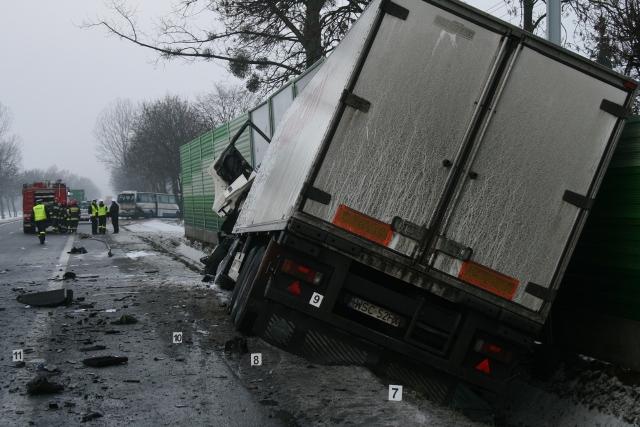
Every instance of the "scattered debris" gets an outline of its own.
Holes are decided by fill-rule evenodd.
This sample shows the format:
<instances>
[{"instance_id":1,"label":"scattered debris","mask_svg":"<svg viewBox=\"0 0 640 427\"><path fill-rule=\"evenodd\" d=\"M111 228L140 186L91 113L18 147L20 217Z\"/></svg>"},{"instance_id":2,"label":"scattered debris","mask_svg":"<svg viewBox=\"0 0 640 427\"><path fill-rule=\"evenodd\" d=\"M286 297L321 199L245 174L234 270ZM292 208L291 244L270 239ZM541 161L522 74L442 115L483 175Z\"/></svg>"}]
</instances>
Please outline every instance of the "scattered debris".
<instances>
[{"instance_id":1,"label":"scattered debris","mask_svg":"<svg viewBox=\"0 0 640 427\"><path fill-rule=\"evenodd\" d=\"M136 379L125 379L124 382L127 383L140 383L140 380Z\"/></svg>"},{"instance_id":2,"label":"scattered debris","mask_svg":"<svg viewBox=\"0 0 640 427\"><path fill-rule=\"evenodd\" d=\"M80 351L84 352L95 351L105 350L107 347L103 345L95 345L93 346L92 346L80 348Z\"/></svg>"},{"instance_id":3,"label":"scattered debris","mask_svg":"<svg viewBox=\"0 0 640 427\"><path fill-rule=\"evenodd\" d=\"M214 277L208 274L205 274L202 279L202 283L203 282L207 283L213 281Z\"/></svg>"},{"instance_id":4,"label":"scattered debris","mask_svg":"<svg viewBox=\"0 0 640 427\"><path fill-rule=\"evenodd\" d=\"M138 323L138 320L134 316L125 314L115 321L111 322L112 324L119 325L126 325Z\"/></svg>"},{"instance_id":5,"label":"scattered debris","mask_svg":"<svg viewBox=\"0 0 640 427\"><path fill-rule=\"evenodd\" d=\"M73 291L66 289L57 289L57 290L38 292L24 294L17 296L17 301L28 306L41 307L54 307L62 305L70 305L73 299Z\"/></svg>"},{"instance_id":6,"label":"scattered debris","mask_svg":"<svg viewBox=\"0 0 640 427\"><path fill-rule=\"evenodd\" d=\"M86 247L77 247L73 246L71 250L66 253L71 254L86 254L88 251L84 248Z\"/></svg>"},{"instance_id":7,"label":"scattered debris","mask_svg":"<svg viewBox=\"0 0 640 427\"><path fill-rule=\"evenodd\" d=\"M16 368L21 368L25 367L26 364L25 361L16 361L13 366Z\"/></svg>"},{"instance_id":8,"label":"scattered debris","mask_svg":"<svg viewBox=\"0 0 640 427\"><path fill-rule=\"evenodd\" d=\"M93 412L83 415L81 422L85 422L91 421L102 417L104 416L100 413L98 412Z\"/></svg>"},{"instance_id":9,"label":"scattered debris","mask_svg":"<svg viewBox=\"0 0 640 427\"><path fill-rule=\"evenodd\" d=\"M62 279L65 280L69 280L76 279L77 274L71 271L69 271L64 273Z\"/></svg>"},{"instance_id":10,"label":"scattered debris","mask_svg":"<svg viewBox=\"0 0 640 427\"><path fill-rule=\"evenodd\" d=\"M113 330L108 330L104 331L104 333L109 335L114 334L120 334L120 331L119 330L115 330L111 329Z\"/></svg>"},{"instance_id":11,"label":"scattered debris","mask_svg":"<svg viewBox=\"0 0 640 427\"><path fill-rule=\"evenodd\" d=\"M83 360L83 364L87 366L94 367L105 367L124 364L128 362L128 357L120 356L113 356L100 356L89 358Z\"/></svg>"},{"instance_id":12,"label":"scattered debris","mask_svg":"<svg viewBox=\"0 0 640 427\"><path fill-rule=\"evenodd\" d=\"M225 346L224 348L225 352L244 354L248 353L248 350L246 338L239 336L237 336L225 342Z\"/></svg>"},{"instance_id":13,"label":"scattered debris","mask_svg":"<svg viewBox=\"0 0 640 427\"><path fill-rule=\"evenodd\" d=\"M106 308L105 313L114 313L118 310L114 309L107 309Z\"/></svg>"},{"instance_id":14,"label":"scattered debris","mask_svg":"<svg viewBox=\"0 0 640 427\"><path fill-rule=\"evenodd\" d=\"M59 404L56 402L51 402L48 404L48 408L51 410L55 410L59 409Z\"/></svg>"},{"instance_id":15,"label":"scattered debris","mask_svg":"<svg viewBox=\"0 0 640 427\"><path fill-rule=\"evenodd\" d=\"M50 382L46 377L42 376L38 376L27 383L27 391L29 395L53 394L62 392L64 390L64 386L60 384L54 382Z\"/></svg>"},{"instance_id":16,"label":"scattered debris","mask_svg":"<svg viewBox=\"0 0 640 427\"><path fill-rule=\"evenodd\" d=\"M160 271L158 270L150 270L148 271L144 271L144 273L149 274L157 273Z\"/></svg>"}]
</instances>

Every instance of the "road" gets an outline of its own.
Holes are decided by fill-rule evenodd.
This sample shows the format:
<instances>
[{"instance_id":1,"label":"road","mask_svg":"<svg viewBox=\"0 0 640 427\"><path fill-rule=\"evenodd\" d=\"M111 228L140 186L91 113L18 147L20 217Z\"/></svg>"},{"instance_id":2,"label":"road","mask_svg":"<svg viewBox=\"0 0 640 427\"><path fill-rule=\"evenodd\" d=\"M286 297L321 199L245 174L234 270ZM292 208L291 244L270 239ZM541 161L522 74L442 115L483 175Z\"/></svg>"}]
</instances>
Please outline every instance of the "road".
<instances>
[{"instance_id":1,"label":"road","mask_svg":"<svg viewBox=\"0 0 640 427\"><path fill-rule=\"evenodd\" d=\"M192 334L196 321L185 309L193 303L191 296L218 306L214 294L202 288L187 297L183 289L200 283L200 277L172 259L158 254L133 235L125 233L110 236L114 257L108 257L103 243L65 235L48 235L46 245L40 246L35 235L23 235L20 223L0 225L0 327L4 335L0 345L1 353L0 397L2 425L34 425L41 426L82 424L83 418L95 413L94 425L215 425L266 426L282 424L269 410L257 402L229 369L218 353ZM74 305L52 308L26 308L15 300L19 293L58 288L62 285L74 290ZM66 387L62 393L42 396L28 396L24 384L38 374L43 374ZM125 365L100 368L88 368L81 363L84 358L98 355L116 355L130 358ZM25 355L26 367L13 367L11 352L14 348L31 351ZM123 314L134 316L139 322L131 325L112 325ZM87 247L87 255L70 255L66 253L73 244ZM78 281L50 280L62 276L66 270L78 274ZM84 352L79 349L102 344L107 348L102 351ZM183 343L173 344L173 332L184 332ZM79 231L87 233L88 225L82 224Z\"/></svg>"}]
</instances>

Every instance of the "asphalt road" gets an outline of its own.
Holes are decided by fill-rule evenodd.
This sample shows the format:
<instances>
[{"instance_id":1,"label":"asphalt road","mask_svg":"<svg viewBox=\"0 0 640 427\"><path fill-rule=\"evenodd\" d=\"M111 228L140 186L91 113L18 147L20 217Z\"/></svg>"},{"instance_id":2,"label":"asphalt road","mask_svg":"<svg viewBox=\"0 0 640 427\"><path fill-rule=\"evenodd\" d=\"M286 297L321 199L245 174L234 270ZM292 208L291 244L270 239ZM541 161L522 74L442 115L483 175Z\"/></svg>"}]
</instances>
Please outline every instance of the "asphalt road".
<instances>
[{"instance_id":1,"label":"asphalt road","mask_svg":"<svg viewBox=\"0 0 640 427\"><path fill-rule=\"evenodd\" d=\"M217 347L204 342L196 331L198 320L187 310L195 299L219 307L215 295L201 285L199 275L170 258L156 252L134 235L125 231L107 237L113 251L113 257L108 257L103 242L64 235L48 235L46 245L40 246L35 235L23 235L20 222L0 225L0 329L4 336L0 343L0 425L83 425L83 420L95 425L178 425L257 426L282 425L278 414L256 401L229 369ZM27 308L15 300L20 293L64 287L73 289L75 301L72 305L52 308ZM61 393L31 397L26 391L26 383L38 375L65 386ZM128 357L127 364L100 368L88 368L81 363L86 357L107 355ZM26 366L15 368L10 355L13 349L24 349ZM133 316L138 323L127 325L112 324L123 315ZM72 245L87 247L86 255L67 255ZM65 271L74 271L78 276L76 281L59 280ZM183 332L183 343L173 344L173 332ZM84 351L95 345L107 347L98 351ZM87 232L88 226L84 223L78 231Z\"/></svg>"}]
</instances>

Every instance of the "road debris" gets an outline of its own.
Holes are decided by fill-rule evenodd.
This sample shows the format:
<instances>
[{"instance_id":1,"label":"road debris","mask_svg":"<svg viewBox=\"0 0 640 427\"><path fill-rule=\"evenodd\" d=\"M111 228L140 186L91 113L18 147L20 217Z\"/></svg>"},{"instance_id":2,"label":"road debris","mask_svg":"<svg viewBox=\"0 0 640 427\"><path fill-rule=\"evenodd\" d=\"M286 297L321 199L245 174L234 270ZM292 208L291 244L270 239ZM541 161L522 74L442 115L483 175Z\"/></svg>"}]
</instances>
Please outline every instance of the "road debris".
<instances>
[{"instance_id":1,"label":"road debris","mask_svg":"<svg viewBox=\"0 0 640 427\"><path fill-rule=\"evenodd\" d=\"M17 301L23 304L34 307L56 307L62 305L69 305L73 300L73 291L66 289L59 289L55 290L22 294L17 297Z\"/></svg>"},{"instance_id":2,"label":"road debris","mask_svg":"<svg viewBox=\"0 0 640 427\"><path fill-rule=\"evenodd\" d=\"M111 355L107 356L99 356L85 359L82 361L84 365L92 367L105 367L124 364L128 362L128 357L120 356L114 356Z\"/></svg>"},{"instance_id":3,"label":"road debris","mask_svg":"<svg viewBox=\"0 0 640 427\"><path fill-rule=\"evenodd\" d=\"M237 336L225 342L224 348L225 352L234 353L244 354L248 353L247 341L245 337Z\"/></svg>"},{"instance_id":4,"label":"road debris","mask_svg":"<svg viewBox=\"0 0 640 427\"><path fill-rule=\"evenodd\" d=\"M103 345L95 345L93 346L92 346L80 348L80 351L84 352L95 351L105 350L107 347Z\"/></svg>"},{"instance_id":5,"label":"road debris","mask_svg":"<svg viewBox=\"0 0 640 427\"><path fill-rule=\"evenodd\" d=\"M119 325L125 325L134 324L138 323L138 320L134 316L125 314L115 321L111 322L112 324Z\"/></svg>"},{"instance_id":6,"label":"road debris","mask_svg":"<svg viewBox=\"0 0 640 427\"><path fill-rule=\"evenodd\" d=\"M102 417L104 415L98 412L93 412L83 415L81 422L85 422L91 421Z\"/></svg>"},{"instance_id":7,"label":"road debris","mask_svg":"<svg viewBox=\"0 0 640 427\"><path fill-rule=\"evenodd\" d=\"M27 383L27 393L30 395L35 395L50 394L59 393L64 390L64 385L53 382L50 382L46 377L42 376L38 376Z\"/></svg>"},{"instance_id":8,"label":"road debris","mask_svg":"<svg viewBox=\"0 0 640 427\"><path fill-rule=\"evenodd\" d=\"M66 253L71 254L85 254L89 252L83 246L79 247L77 247L73 246L71 250Z\"/></svg>"},{"instance_id":9,"label":"road debris","mask_svg":"<svg viewBox=\"0 0 640 427\"><path fill-rule=\"evenodd\" d=\"M76 278L76 273L72 272L73 271L69 271L64 273L62 279L65 280L75 280Z\"/></svg>"}]
</instances>

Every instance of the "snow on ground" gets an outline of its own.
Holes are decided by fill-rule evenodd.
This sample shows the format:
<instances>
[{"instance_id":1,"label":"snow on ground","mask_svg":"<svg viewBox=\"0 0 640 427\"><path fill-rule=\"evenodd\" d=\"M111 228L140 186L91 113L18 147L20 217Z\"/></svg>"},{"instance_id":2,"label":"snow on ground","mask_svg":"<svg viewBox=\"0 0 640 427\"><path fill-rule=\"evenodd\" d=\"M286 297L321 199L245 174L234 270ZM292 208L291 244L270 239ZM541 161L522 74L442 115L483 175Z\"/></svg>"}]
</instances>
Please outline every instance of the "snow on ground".
<instances>
[{"instance_id":1,"label":"snow on ground","mask_svg":"<svg viewBox=\"0 0 640 427\"><path fill-rule=\"evenodd\" d=\"M144 251L131 251L133 252L128 252L124 255L127 255L125 256L131 259L136 259L142 257L154 255L153 253Z\"/></svg>"},{"instance_id":2,"label":"snow on ground","mask_svg":"<svg viewBox=\"0 0 640 427\"><path fill-rule=\"evenodd\" d=\"M134 222L126 226L130 231L138 233L152 232L161 233L167 235L176 235L180 236L184 235L184 229L182 225L175 220L168 220L154 219L152 220Z\"/></svg>"}]
</instances>

